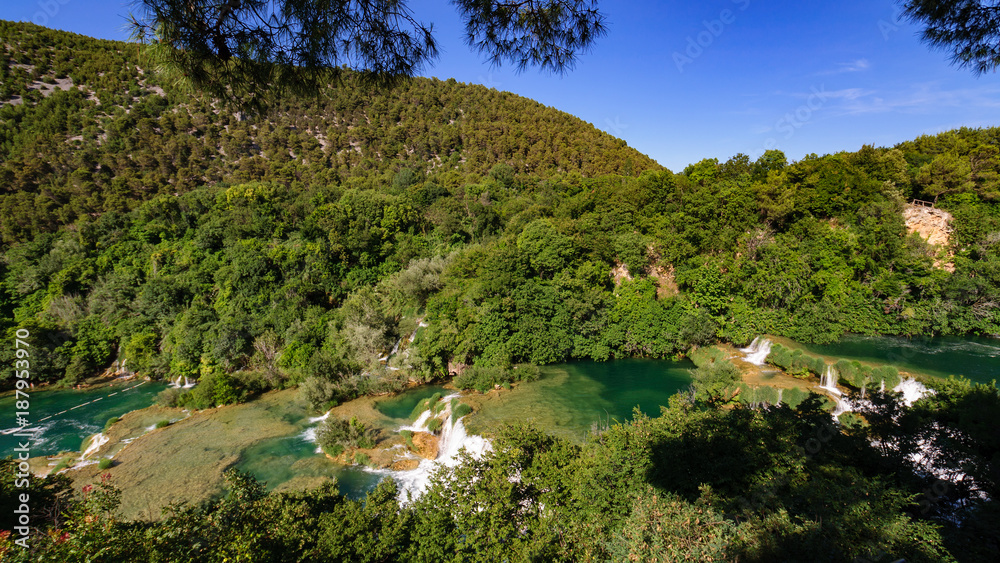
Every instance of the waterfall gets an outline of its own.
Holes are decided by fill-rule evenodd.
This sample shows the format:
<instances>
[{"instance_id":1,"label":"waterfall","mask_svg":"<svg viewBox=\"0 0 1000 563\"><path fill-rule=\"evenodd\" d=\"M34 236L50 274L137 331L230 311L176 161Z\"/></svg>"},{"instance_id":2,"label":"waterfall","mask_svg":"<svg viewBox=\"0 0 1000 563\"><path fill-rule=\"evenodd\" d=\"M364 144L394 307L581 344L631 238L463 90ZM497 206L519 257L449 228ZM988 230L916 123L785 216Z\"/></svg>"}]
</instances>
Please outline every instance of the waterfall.
<instances>
[{"instance_id":1,"label":"waterfall","mask_svg":"<svg viewBox=\"0 0 1000 563\"><path fill-rule=\"evenodd\" d=\"M416 469L405 471L397 471L381 469L366 469L372 472L392 476L399 485L399 501L405 504L411 497L416 498L424 492L429 484L431 475L440 467L454 467L459 463L461 450L465 450L474 457L479 458L491 449L489 441L480 436L468 434L461 418L455 420L451 413L451 400L460 396L453 393L440 400L446 401L446 407L435 416L430 409L424 411L412 425L403 426L397 430L408 430L416 432L428 432L427 423L432 419L442 415L446 418L439 439L438 456L433 460L421 459Z\"/></svg>"},{"instance_id":2,"label":"waterfall","mask_svg":"<svg viewBox=\"0 0 1000 563\"><path fill-rule=\"evenodd\" d=\"M767 356L770 354L772 342L764 337L756 337L747 348L740 349L745 355L745 361L754 365L762 366L765 365Z\"/></svg>"},{"instance_id":3,"label":"waterfall","mask_svg":"<svg viewBox=\"0 0 1000 563\"><path fill-rule=\"evenodd\" d=\"M923 397L935 393L921 383L913 379L905 379L892 389L903 394L902 400L904 405L908 407Z\"/></svg>"},{"instance_id":4,"label":"waterfall","mask_svg":"<svg viewBox=\"0 0 1000 563\"><path fill-rule=\"evenodd\" d=\"M842 392L836 386L838 378L835 374L835 371L833 367L828 365L825 372L821 377L821 382L819 387L827 391L836 397L842 396Z\"/></svg>"},{"instance_id":5,"label":"waterfall","mask_svg":"<svg viewBox=\"0 0 1000 563\"><path fill-rule=\"evenodd\" d=\"M778 392L778 397L776 405L780 405L782 402L783 389L779 387Z\"/></svg>"},{"instance_id":6,"label":"waterfall","mask_svg":"<svg viewBox=\"0 0 1000 563\"><path fill-rule=\"evenodd\" d=\"M102 433L98 433L92 437L87 447L82 453L80 458L81 460L86 458L97 451L102 446L108 442L109 438Z\"/></svg>"},{"instance_id":7,"label":"waterfall","mask_svg":"<svg viewBox=\"0 0 1000 563\"><path fill-rule=\"evenodd\" d=\"M411 344L415 340L418 330L422 328L429 326L427 323L423 322L423 319L420 319L417 326L409 337L409 341Z\"/></svg>"},{"instance_id":8,"label":"waterfall","mask_svg":"<svg viewBox=\"0 0 1000 563\"><path fill-rule=\"evenodd\" d=\"M836 399L836 405L832 413L832 414L835 419L845 412L851 412L853 407L850 401L845 398L838 396Z\"/></svg>"}]
</instances>

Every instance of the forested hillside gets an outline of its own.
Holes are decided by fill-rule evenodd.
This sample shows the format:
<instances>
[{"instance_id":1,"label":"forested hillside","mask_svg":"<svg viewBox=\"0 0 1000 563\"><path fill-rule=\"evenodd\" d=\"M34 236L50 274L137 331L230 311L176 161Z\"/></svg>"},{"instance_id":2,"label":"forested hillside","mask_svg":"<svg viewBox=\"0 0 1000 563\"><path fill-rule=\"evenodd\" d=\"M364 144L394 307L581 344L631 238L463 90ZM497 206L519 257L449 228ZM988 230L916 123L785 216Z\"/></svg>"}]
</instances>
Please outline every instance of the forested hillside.
<instances>
[{"instance_id":1,"label":"forested hillside","mask_svg":"<svg viewBox=\"0 0 1000 563\"><path fill-rule=\"evenodd\" d=\"M0 23L5 59L0 76L0 328L11 340L17 329L28 329L32 381L74 384L113 365L151 378L198 379L196 387L161 393L163 404L202 408L246 400L268 389L297 386L315 408L461 372L456 386L484 390L539 371L515 367L585 358L703 356L693 374L695 392L676 395L659 415L597 429L581 446L524 426L503 429L485 457L445 469L421 499L400 507L391 478L362 501L348 500L330 484L308 491L273 493L246 475L232 473L230 494L198 506L172 506L160 521L122 521L113 482L73 493L66 476L31 480L31 549L14 545L15 534L0 529L0 560L219 561L630 561L662 559L695 561L994 561L997 550L997 388L954 379L929 382L936 394L907 409L873 386L848 423L835 427L821 398L800 392L796 403L752 410L711 388L738 382L738 370L705 345L726 340L740 345L763 333L827 343L848 332L912 335L951 334L1000 335L1000 129L964 129L890 146L788 161L780 151L700 162L673 173L586 123L523 98L457 82L414 79L389 92L342 84L316 99L289 99L261 120L246 120L207 99L158 83L129 46L20 24ZM907 232L902 212L911 198L930 200L952 216L946 244L938 248ZM0 461L0 505L8 515L21 503L14 459ZM914 467L917 455L947 472L948 481ZM0 350L0 365L14 366L14 347ZM0 389L13 387L13 370L2 371Z\"/></svg>"},{"instance_id":2,"label":"forested hillside","mask_svg":"<svg viewBox=\"0 0 1000 563\"><path fill-rule=\"evenodd\" d=\"M33 363L34 378L74 382L123 359L130 370L158 377L201 378L203 384L181 399L198 406L232 402L269 388L302 383L316 405L432 378L472 365L467 381L503 382L514 364L635 356L670 357L719 339L742 344L763 332L823 343L848 332L900 334L1000 334L1000 213L997 200L999 130L961 130L890 147L810 157L791 163L777 150L752 161L742 154L722 163L707 159L674 174L581 121L520 97L452 82L415 79L392 91L372 92L344 85L320 99L291 99L265 120L245 121L196 96L172 90L139 70L130 46L5 22L3 133L3 328L25 327L44 341ZM900 211L911 197L933 199L954 216L950 247L934 249L907 231ZM401 352L394 370L385 369L385 357L398 343Z\"/></svg>"},{"instance_id":3,"label":"forested hillside","mask_svg":"<svg viewBox=\"0 0 1000 563\"><path fill-rule=\"evenodd\" d=\"M0 22L4 64L0 65L0 103L3 196L1 205L3 242L28 240L35 234L109 211L124 212L157 195L176 195L202 185L221 182L274 181L287 188L350 183L360 187L376 188L390 183L394 174L405 168L453 183L488 172L497 162L509 164L515 173L546 176L556 172L578 172L586 177L610 173L636 174L659 166L620 141L567 114L515 95L447 80L412 79L389 92L368 89L351 80L316 99L289 99L263 119L250 121L207 98L163 84L143 68L136 45L98 40L21 23Z\"/></svg>"}]
</instances>

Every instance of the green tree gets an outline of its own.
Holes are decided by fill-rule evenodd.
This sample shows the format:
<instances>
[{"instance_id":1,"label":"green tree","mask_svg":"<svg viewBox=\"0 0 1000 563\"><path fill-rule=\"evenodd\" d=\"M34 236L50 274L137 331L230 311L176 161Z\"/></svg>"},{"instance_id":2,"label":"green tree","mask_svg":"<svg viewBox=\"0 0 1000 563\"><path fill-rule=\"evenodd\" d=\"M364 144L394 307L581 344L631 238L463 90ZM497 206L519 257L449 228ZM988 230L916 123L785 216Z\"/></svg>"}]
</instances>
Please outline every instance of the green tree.
<instances>
[{"instance_id":1,"label":"green tree","mask_svg":"<svg viewBox=\"0 0 1000 563\"><path fill-rule=\"evenodd\" d=\"M282 0L274 3L261 0L141 0L138 13L130 18L134 39L148 44L154 59L168 64L173 76L218 97L236 102L246 109L261 110L283 91L318 92L341 73L342 64L362 72L363 77L384 83L403 76L412 76L439 54L431 25L419 22L404 0L377 0L373 2L322 2L318 0ZM572 67L580 54L605 33L604 16L597 8L597 0L543 0L530 2L457 0L455 4L466 25L466 41L494 64L510 63L522 70L530 65L560 73Z\"/></svg>"},{"instance_id":2,"label":"green tree","mask_svg":"<svg viewBox=\"0 0 1000 563\"><path fill-rule=\"evenodd\" d=\"M992 2L961 0L905 0L903 4L903 14L914 22L925 26L922 32L922 39L932 47L950 52L952 62L962 68L971 68L976 75L983 74L996 68L1000 63L1000 28L997 24L997 6Z\"/></svg>"}]
</instances>

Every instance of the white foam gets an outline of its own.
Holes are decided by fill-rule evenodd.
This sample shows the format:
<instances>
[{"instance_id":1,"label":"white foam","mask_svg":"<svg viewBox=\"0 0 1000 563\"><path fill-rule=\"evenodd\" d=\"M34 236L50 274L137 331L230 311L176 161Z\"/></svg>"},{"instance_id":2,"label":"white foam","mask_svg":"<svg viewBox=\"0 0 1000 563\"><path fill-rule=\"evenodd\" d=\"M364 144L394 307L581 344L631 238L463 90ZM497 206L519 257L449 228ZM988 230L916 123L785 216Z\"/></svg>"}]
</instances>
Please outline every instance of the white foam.
<instances>
[{"instance_id":1,"label":"white foam","mask_svg":"<svg viewBox=\"0 0 1000 563\"><path fill-rule=\"evenodd\" d=\"M405 503L420 496L426 491L432 475L441 468L448 468L457 466L461 460L463 450L477 459L492 449L490 442L481 436L468 434L461 418L455 421L451 415L451 400L460 395L452 394L440 400L446 401L446 406L435 418L444 416L445 422L442 427L438 454L435 460L421 459L418 467L412 470L402 471L371 469L365 469L373 473L391 476L399 484L399 502ZM431 418L431 409L427 409L412 425L403 426L398 430L408 430L416 432L428 432L427 424ZM402 458L409 459L416 457L408 452Z\"/></svg>"},{"instance_id":2,"label":"white foam","mask_svg":"<svg viewBox=\"0 0 1000 563\"><path fill-rule=\"evenodd\" d=\"M88 457L109 441L108 437L102 433L97 433L91 440L87 448L82 454L80 460Z\"/></svg>"},{"instance_id":3,"label":"white foam","mask_svg":"<svg viewBox=\"0 0 1000 563\"><path fill-rule=\"evenodd\" d=\"M747 348L740 349L745 355L744 359L749 363L759 366L765 365L767 357L771 351L772 341L762 337L756 337Z\"/></svg>"}]
</instances>

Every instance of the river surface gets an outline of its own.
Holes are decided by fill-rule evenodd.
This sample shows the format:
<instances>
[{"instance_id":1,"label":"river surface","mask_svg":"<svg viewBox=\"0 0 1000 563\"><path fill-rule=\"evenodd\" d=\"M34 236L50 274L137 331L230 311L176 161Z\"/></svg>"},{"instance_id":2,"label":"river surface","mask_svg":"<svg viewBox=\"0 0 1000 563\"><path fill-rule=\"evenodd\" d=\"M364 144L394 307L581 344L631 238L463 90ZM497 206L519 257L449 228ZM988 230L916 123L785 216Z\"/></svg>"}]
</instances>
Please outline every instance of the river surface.
<instances>
[{"instance_id":1,"label":"river surface","mask_svg":"<svg viewBox=\"0 0 1000 563\"><path fill-rule=\"evenodd\" d=\"M802 348L810 353L894 366L901 370L941 377L952 375L962 375L973 381L984 383L1000 379L1000 340L988 338L932 337L902 337L847 335L837 342L829 345L802 344L788 341L789 345Z\"/></svg>"},{"instance_id":2,"label":"river surface","mask_svg":"<svg viewBox=\"0 0 1000 563\"><path fill-rule=\"evenodd\" d=\"M31 444L31 456L52 455L67 451L79 451L85 438L102 430L108 419L120 416L131 411L152 406L157 393L167 387L164 383L132 380L84 390L67 389L38 391L27 389L29 396L28 422L35 431ZM26 441L13 435L19 428L15 426L16 397L13 394L0 398L0 425L3 429L0 435L0 457L13 455L19 441Z\"/></svg>"},{"instance_id":3,"label":"river surface","mask_svg":"<svg viewBox=\"0 0 1000 563\"><path fill-rule=\"evenodd\" d=\"M631 359L606 362L577 362L543 367L538 381L520 383L510 390L494 391L486 395L471 394L462 400L475 407L475 412L464 420L469 432L488 435L505 423L528 422L554 435L580 444L595 427L630 420L635 409L654 417L673 394L689 388L693 363L657 360ZM267 407L270 417L285 424L284 435L260 440L239 452L236 467L251 472L271 490L310 486L323 478L336 478L343 494L357 499L373 488L384 474L333 464L317 451L314 431L319 422L310 416L299 400L283 400ZM896 366L900 369L937 376L960 375L985 383L1000 375L1000 341L974 338L911 338L847 336L836 344L821 346L800 344L781 339L784 343L833 358L847 358ZM31 393L31 421L41 429L31 448L33 456L79 450L84 438L101 430L108 418L149 406L165 384L132 382L109 388L82 391L66 390ZM373 406L382 418L376 425L391 432L409 422L409 414L419 401L440 392L443 396L453 392L438 386L421 386L392 397L377 399ZM1 425L13 432L14 396L0 398L0 413L10 413L10 420ZM1 434L2 455L10 455L17 443L12 434Z\"/></svg>"}]
</instances>

